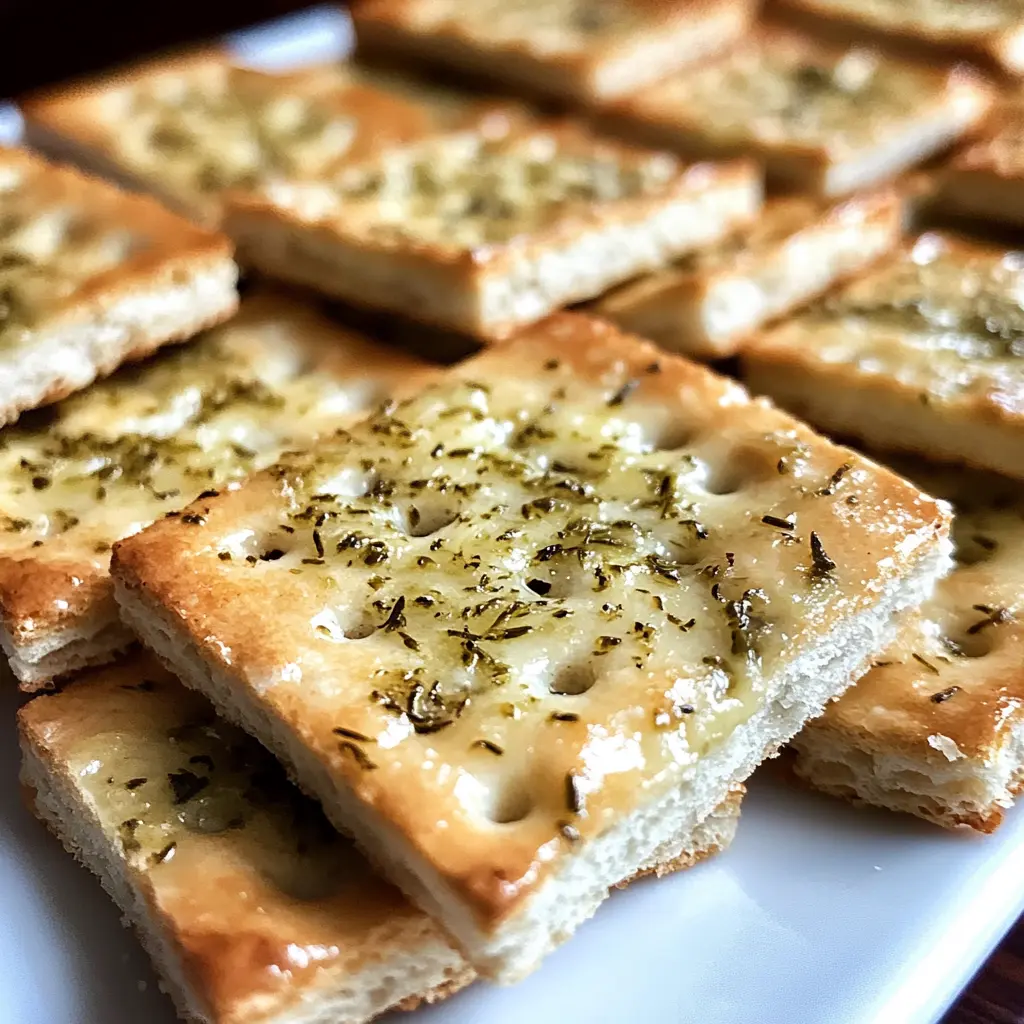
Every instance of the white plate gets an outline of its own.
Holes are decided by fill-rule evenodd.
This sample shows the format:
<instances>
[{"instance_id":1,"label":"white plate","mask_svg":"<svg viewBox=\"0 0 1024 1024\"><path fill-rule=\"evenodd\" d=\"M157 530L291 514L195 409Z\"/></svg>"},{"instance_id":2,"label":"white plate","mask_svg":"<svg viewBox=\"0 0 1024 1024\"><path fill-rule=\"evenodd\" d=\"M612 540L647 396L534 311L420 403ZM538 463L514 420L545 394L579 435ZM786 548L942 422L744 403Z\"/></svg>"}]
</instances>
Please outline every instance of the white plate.
<instances>
[{"instance_id":1,"label":"white plate","mask_svg":"<svg viewBox=\"0 0 1024 1024\"><path fill-rule=\"evenodd\" d=\"M938 1018L1024 907L1024 814L1017 813L992 837L951 834L899 816L862 811L795 789L763 772L754 779L732 850L691 871L614 894L594 919L526 981L508 989L480 985L430 1009L396 1016L392 1024L625 1024L930 1024ZM132 935L118 925L118 914L93 877L76 865L20 804L15 780L14 697L8 691L0 702L0 1023L20 1024L172 1024L173 1015Z\"/></svg>"},{"instance_id":2,"label":"white plate","mask_svg":"<svg viewBox=\"0 0 1024 1024\"><path fill-rule=\"evenodd\" d=\"M862 811L797 790L763 772L754 779L733 850L690 872L615 894L592 921L524 983L504 990L480 985L416 1016L396 1015L393 1024L748 1024L930 1024L938 1018L1024 908L1024 814L1016 813L994 837L950 834L901 817ZM9 690L0 696L0 1024L170 1024L175 1018L142 953L94 878L78 867L21 805L16 784L17 761L13 716L16 699ZM230 39L247 63L279 68L338 55L347 44L347 27L336 10L322 9Z\"/></svg>"}]
</instances>

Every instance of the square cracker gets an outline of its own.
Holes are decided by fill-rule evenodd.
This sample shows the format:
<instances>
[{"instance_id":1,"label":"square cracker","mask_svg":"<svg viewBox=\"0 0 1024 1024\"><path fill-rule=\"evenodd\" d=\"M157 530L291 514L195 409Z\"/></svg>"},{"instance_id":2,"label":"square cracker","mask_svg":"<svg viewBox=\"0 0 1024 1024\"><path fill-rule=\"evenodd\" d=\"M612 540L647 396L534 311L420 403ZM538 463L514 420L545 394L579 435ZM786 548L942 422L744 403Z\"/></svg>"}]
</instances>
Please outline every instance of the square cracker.
<instances>
[{"instance_id":1,"label":"square cracker","mask_svg":"<svg viewBox=\"0 0 1024 1024\"><path fill-rule=\"evenodd\" d=\"M880 654L876 666L820 718L809 724L794 741L797 773L816 787L835 795L910 813L948 827L966 825L986 833L994 830L1024 784L1024 545L1024 489L1017 483L973 471L943 470L901 463L929 492L953 501L957 567L920 609L912 613L898 642Z\"/></svg>"},{"instance_id":2,"label":"square cracker","mask_svg":"<svg viewBox=\"0 0 1024 1024\"><path fill-rule=\"evenodd\" d=\"M770 183L828 196L842 195L898 176L902 171L947 147L980 121L991 103L992 89L967 67L933 68L901 61L862 47L833 47L804 34L774 26L761 26L725 54L683 74L675 75L608 107L607 126L650 145L662 146L705 158L750 155L765 161Z\"/></svg>"},{"instance_id":3,"label":"square cracker","mask_svg":"<svg viewBox=\"0 0 1024 1024\"><path fill-rule=\"evenodd\" d=\"M938 174L939 191L936 201L939 210L959 216L981 219L999 225L1011 224L1024 227L1024 96L1011 96L1003 99L989 118L980 137L957 153Z\"/></svg>"},{"instance_id":4,"label":"square cracker","mask_svg":"<svg viewBox=\"0 0 1024 1024\"><path fill-rule=\"evenodd\" d=\"M329 1020L338 1024L364 1021L393 1006L405 1009L446 996L471 981L474 973L426 916L414 908L329 827L319 807L292 787L277 762L254 740L214 715L211 707L148 658L136 657L80 679L59 694L30 701L18 714L23 757L22 781L30 793L34 811L102 882L136 930L183 1018L221 1024L284 1024L295 1021L296 1004L305 1007L304 1020ZM726 847L734 834L743 790L739 786L694 834L692 846L645 871L658 874L686 867Z\"/></svg>"},{"instance_id":5,"label":"square cracker","mask_svg":"<svg viewBox=\"0 0 1024 1024\"><path fill-rule=\"evenodd\" d=\"M318 806L291 786L278 764L256 741L214 716L210 706L147 658L139 657L86 676L58 694L33 699L18 712L23 759L22 778L34 810L78 859L95 873L136 930L183 1019L223 1024L283 1024L300 1019L362 1022L405 1000L434 1000L471 982L473 973L437 927L374 872L350 844L331 829Z\"/></svg>"},{"instance_id":6,"label":"square cracker","mask_svg":"<svg viewBox=\"0 0 1024 1024\"><path fill-rule=\"evenodd\" d=\"M564 313L448 371L440 384L352 429L349 436L258 476L233 494L202 501L115 547L113 570L124 620L182 678L271 748L385 871L452 933L474 967L504 982L525 974L597 908L611 885L690 832L752 770L863 671L869 657L895 635L894 612L920 601L947 565L947 510L892 474L835 445L731 383L590 317Z\"/></svg>"},{"instance_id":7,"label":"square cracker","mask_svg":"<svg viewBox=\"0 0 1024 1024\"><path fill-rule=\"evenodd\" d=\"M898 245L902 230L903 202L894 188L829 204L800 196L771 199L754 225L712 246L695 251L675 261L671 268L620 287L594 304L594 311L670 350L705 360L733 356L746 338L765 325L861 271Z\"/></svg>"},{"instance_id":8,"label":"square cracker","mask_svg":"<svg viewBox=\"0 0 1024 1024\"><path fill-rule=\"evenodd\" d=\"M908 451L946 461L963 462L1019 478L1024 472L1024 253L935 233L925 233L865 275L745 347L742 354L744 375L754 390L766 394L826 430L859 439L879 450Z\"/></svg>"},{"instance_id":9,"label":"square cracker","mask_svg":"<svg viewBox=\"0 0 1024 1024\"><path fill-rule=\"evenodd\" d=\"M513 116L513 106L485 102L355 65L316 66L289 74L276 75L237 66L223 52L202 52L151 62L28 97L22 101L28 140L39 148L74 160L136 188L152 192L176 209L204 223L219 223L226 191L255 188L269 180L316 177L341 161L366 159L370 155L437 132Z\"/></svg>"},{"instance_id":10,"label":"square cracker","mask_svg":"<svg viewBox=\"0 0 1024 1024\"><path fill-rule=\"evenodd\" d=\"M746 31L753 19L755 5L749 0L683 0L669 4L659 0L473 0L361 0L352 9L359 50L421 60L497 80L506 85L561 100L588 103L626 94L723 48Z\"/></svg>"},{"instance_id":11,"label":"square cracker","mask_svg":"<svg viewBox=\"0 0 1024 1024\"><path fill-rule=\"evenodd\" d=\"M16 419L21 412L61 399L129 361L143 357L167 342L183 340L230 315L237 306L236 271L228 241L220 235L197 228L146 198L134 196L63 166L50 164L24 150L0 148L0 427Z\"/></svg>"},{"instance_id":12,"label":"square cracker","mask_svg":"<svg viewBox=\"0 0 1024 1024\"><path fill-rule=\"evenodd\" d=\"M791 12L812 17L842 33L855 28L892 37L902 43L919 44L975 59L981 59L1011 73L1024 74L1024 4L1019 0L996 0L992 2L966 2L962 0L780 0Z\"/></svg>"},{"instance_id":13,"label":"square cracker","mask_svg":"<svg viewBox=\"0 0 1024 1024\"><path fill-rule=\"evenodd\" d=\"M368 411L399 387L412 386L429 371L425 364L337 327L287 297L267 293L244 301L239 316L188 346L126 370L0 433L0 643L24 689L35 689L85 666L103 663L134 639L118 620L108 569L112 543L195 498L201 491L233 486L251 470L269 465L283 452Z\"/></svg>"},{"instance_id":14,"label":"square cracker","mask_svg":"<svg viewBox=\"0 0 1024 1024\"><path fill-rule=\"evenodd\" d=\"M226 223L246 261L267 274L306 285L356 304L388 310L488 340L503 337L567 304L595 297L610 286L661 266L678 253L715 240L751 218L761 204L761 182L755 168L745 163L688 166L669 154L651 152L596 138L575 125L521 125L499 138L476 132L457 133L410 147L318 183L278 183L259 194L232 197Z\"/></svg>"}]
</instances>

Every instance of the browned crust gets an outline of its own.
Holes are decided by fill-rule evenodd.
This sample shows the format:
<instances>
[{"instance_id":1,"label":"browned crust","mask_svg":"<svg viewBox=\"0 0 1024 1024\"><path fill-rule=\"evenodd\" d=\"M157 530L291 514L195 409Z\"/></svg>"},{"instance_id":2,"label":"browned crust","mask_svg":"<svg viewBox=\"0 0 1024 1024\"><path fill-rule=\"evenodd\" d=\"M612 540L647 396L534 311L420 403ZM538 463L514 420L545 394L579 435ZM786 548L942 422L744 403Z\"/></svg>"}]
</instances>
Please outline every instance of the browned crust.
<instances>
[{"instance_id":1,"label":"browned crust","mask_svg":"<svg viewBox=\"0 0 1024 1024\"><path fill-rule=\"evenodd\" d=\"M214 226L218 219L214 206L209 203L196 204L191 197L179 194L173 189L157 188L120 164L112 150L110 133L102 117L97 116L96 107L107 93L147 79L168 75L195 76L227 66L229 58L226 49L210 46L178 54L161 56L138 64L126 64L88 79L37 91L18 99L23 116L26 140L34 147L51 156L71 161L89 171L109 178L134 191L154 191L158 198L181 215L195 219L206 226Z\"/></svg>"},{"instance_id":2,"label":"browned crust","mask_svg":"<svg viewBox=\"0 0 1024 1024\"><path fill-rule=\"evenodd\" d=\"M587 233L646 223L676 203L704 192L756 180L757 171L751 161L739 160L727 163L679 165L676 177L657 195L590 203L557 216L544 228L502 244L477 245L468 249L455 249L413 239L398 240L365 230L346 216L343 202L324 216L307 215L266 195L234 193L228 197L225 224L228 232L239 239L241 258L259 267L261 245L267 236L294 240L298 248L308 247L327 260L333 250L335 260L356 263L365 257L369 274L385 271L405 278L420 290L457 295L470 300L477 297L486 283L510 274L514 268L574 242ZM635 148L596 137L571 123L534 127L571 150L599 153L629 165L649 154ZM522 319L511 315L502 322L483 322L475 309L472 322L449 323L431 315L422 305L410 304L399 309L403 315L464 330L485 341L502 340L524 325ZM318 279L316 286L352 303L375 309L381 305L365 294L339 270L337 280ZM268 268L268 272L288 273L287 266ZM506 137L513 142L519 133L513 132ZM311 284L295 276L296 283Z\"/></svg>"},{"instance_id":3,"label":"browned crust","mask_svg":"<svg viewBox=\"0 0 1024 1024\"><path fill-rule=\"evenodd\" d=\"M174 857L156 870L124 866L142 914L130 915L136 925L143 914L166 941L166 948L147 949L161 971L169 968L162 951L176 959L191 1003L222 1024L275 1020L306 994L330 999L332 975L342 987L359 982L362 971L373 972L386 964L388 956L445 946L435 926L388 883L375 877L358 855L341 847L341 864L360 884L343 879L337 890L314 901L298 900L277 887L231 832L219 836L193 835L187 846L180 841ZM162 722L170 728L206 711L205 701L186 691L151 659L140 657L91 673L58 694L38 697L19 709L18 722L22 748L53 777L55 788L73 791L81 803L72 762L96 740L121 731L130 734ZM430 1003L473 981L473 971L450 956L457 966L445 981L419 998ZM303 966L288 957L291 944L336 947L338 959ZM70 852L79 857L70 829L61 836ZM203 895L197 899L195 888L198 879L204 879ZM143 679L150 681L150 690L133 689ZM267 856L283 857L283 851L268 851ZM117 844L104 830L104 843ZM288 963L287 971L272 969Z\"/></svg>"},{"instance_id":4,"label":"browned crust","mask_svg":"<svg viewBox=\"0 0 1024 1024\"><path fill-rule=\"evenodd\" d=\"M951 664L940 664L935 676L913 659L909 649L901 645L884 653L887 664L874 668L808 728L817 736L833 735L846 744L882 756L895 754L918 760L945 761L943 756L930 749L927 738L936 734L952 739L963 755L983 767L997 755L1011 727L1024 717L1024 631L1019 624L1009 623L988 628L984 635L999 647L976 663L973 658ZM977 620L984 620L985 614L957 607L957 618L966 613ZM937 701L932 696L953 690L951 698ZM940 593L945 583L956 582L955 576L939 584ZM976 584L977 594L985 591Z\"/></svg>"},{"instance_id":5,"label":"browned crust","mask_svg":"<svg viewBox=\"0 0 1024 1024\"><path fill-rule=\"evenodd\" d=\"M16 645L21 645L48 634L61 631L102 608L115 612L112 583L107 573L88 561L56 558L52 561L27 552L24 557L0 556L0 621Z\"/></svg>"},{"instance_id":6,"label":"browned crust","mask_svg":"<svg viewBox=\"0 0 1024 1024\"><path fill-rule=\"evenodd\" d=\"M231 267L232 245L223 235L202 229L175 215L150 198L132 194L63 165L49 163L24 150L0 147L0 166L22 175L22 180L12 192L16 206L21 195L30 195L31 205L86 209L93 221L126 230L139 242L130 256L117 265L82 282L66 296L53 296L51 309L33 326L33 331L46 335L93 321L102 324L105 318L115 315L121 304L142 296L159 296L162 291L172 292L202 279L208 273L220 274ZM109 346L92 364L93 380L108 375L120 365L143 358L165 344L177 342L230 316L237 305L237 296L225 292L222 304L203 319L181 317L177 329L154 331L142 327L130 338ZM13 421L24 409L52 403L81 388L81 380L71 381L55 365L49 385L28 399L22 397L0 411L0 424Z\"/></svg>"},{"instance_id":7,"label":"browned crust","mask_svg":"<svg viewBox=\"0 0 1024 1024\"><path fill-rule=\"evenodd\" d=\"M94 381L108 377L122 366L141 361L152 355L165 345L170 345L189 341L195 334L212 327L228 318L235 311L232 309L195 323L194 327L168 335L153 336L140 340L139 344L122 351L112 351L110 358L96 363ZM51 405L79 391L83 388L64 379L58 379L41 394L31 408L40 408ZM0 427L14 422L20 413L29 410L20 408L10 411L9 418L5 421L0 418ZM106 309L116 308L117 299L112 295ZM72 314L70 310L68 320Z\"/></svg>"},{"instance_id":8,"label":"browned crust","mask_svg":"<svg viewBox=\"0 0 1024 1024\"><path fill-rule=\"evenodd\" d=\"M407 96L361 79L358 69L319 65L286 74L270 74L236 65L225 50L209 48L120 68L109 73L31 95L21 100L28 140L45 151L68 157L134 189L152 192L173 208L209 226L221 221L225 191L204 193L163 180L158 172L139 171L121 156L120 132L132 129L129 120L122 124L102 113L104 105L116 92L172 75L195 79L221 73L241 89L252 93L293 95L314 102L337 117L351 119L358 125L349 148L332 163L360 161L380 151L463 125L495 126L523 115L512 103L468 102L459 116L447 116L427 98L422 104L415 101L413 88Z\"/></svg>"},{"instance_id":9,"label":"browned crust","mask_svg":"<svg viewBox=\"0 0 1024 1024\"><path fill-rule=\"evenodd\" d=\"M736 822L741 812L741 805L747 791L744 785L740 784L733 787L726 798L712 814L717 818L727 817L732 820L722 821L715 841L704 847L699 847L684 851L678 857L662 861L652 866L642 869L615 885L615 889L625 889L634 882L647 877L661 878L682 870L687 870L724 851L730 845Z\"/></svg>"},{"instance_id":10,"label":"browned crust","mask_svg":"<svg viewBox=\"0 0 1024 1024\"><path fill-rule=\"evenodd\" d=\"M605 107L598 122L614 133L650 146L662 146L703 159L751 157L765 163L771 184L822 194L828 171L849 159L869 153L874 147L855 150L828 144L818 145L793 141L782 143L764 143L745 130L740 137L716 133L705 117L689 115L678 103L665 104L661 98L662 84L658 83ZM951 109L958 104L974 107L970 124L957 134L961 134L985 116L995 96L989 83L967 66L937 69L922 62L912 62L889 56L886 63L929 82L933 90L932 102L920 111L922 116L933 110ZM761 23L735 47L700 67L711 70L719 63L726 67L734 54L774 48L805 55L811 61L837 62L849 49L848 44L830 43L778 23Z\"/></svg>"},{"instance_id":11,"label":"browned crust","mask_svg":"<svg viewBox=\"0 0 1024 1024\"><path fill-rule=\"evenodd\" d=\"M942 470L904 458L895 468L954 505L958 563L921 607L905 617L900 637L880 655L871 670L794 740L796 771L820 789L855 800L859 789L884 806L907 810L949 828L964 824L984 832L997 828L1003 816L1006 791L1017 794L1024 783L1024 761L1019 760L1020 732L1024 725L1024 626L1019 615L1024 588L1024 492L1020 484L996 476L959 469Z\"/></svg>"},{"instance_id":12,"label":"browned crust","mask_svg":"<svg viewBox=\"0 0 1024 1024\"><path fill-rule=\"evenodd\" d=\"M717 283L754 275L774 265L781 248L844 230L854 218L865 232L873 228L886 230L891 236L890 249L898 243L905 214L903 188L888 187L827 204L800 197L775 198L766 205L759 220L733 238L742 240L742 246L724 245L727 254L716 259L715 246L709 247L707 264L685 269L672 268L624 286L595 303L594 311L622 324L622 326L696 358L716 358L732 355L741 348L746 338L828 290L862 273L864 265L834 276L821 287L772 312L762 323L748 331L734 331L722 338L709 337L702 324L701 306ZM645 323L656 325L648 336Z\"/></svg>"},{"instance_id":13,"label":"browned crust","mask_svg":"<svg viewBox=\"0 0 1024 1024\"><path fill-rule=\"evenodd\" d=\"M547 820L540 815L518 834L499 837L460 827L454 809L444 836L436 831L438 807L421 794L416 781L423 774L410 758L400 759L394 771L362 771L353 758L334 753L337 738L330 733L340 709L308 718L301 697L278 684L253 697L248 681L278 678L275 667L296 661L298 639L285 632L248 628L266 606L301 607L307 598L300 578L288 575L257 587L254 580L242 585L215 555L216 535L244 521L261 530L274 522L279 480L265 473L234 493L190 506L205 522L199 528L168 518L115 547L112 571L141 616L152 615L189 657L202 661L243 694L240 703L258 705L260 717L279 719L309 750L322 749L312 755L428 863L435 865L481 920L491 926L509 917L561 862L559 857L536 861L538 846L550 841ZM784 431L793 443L808 442L831 469L841 461L863 466L870 474L856 511L839 499L806 516L805 525L818 531L825 549L842 550L848 565L863 565L875 581L869 592L862 583L844 588L844 600L833 602L822 630L874 602L874 594L891 584L931 550L948 527L946 510L894 475L829 444L796 421L763 403L749 400L739 387L614 329L610 324L575 314L560 314L450 371L458 380L488 380L543 364L557 353L563 371L588 382L607 381L609 369L642 382L630 400L669 403L674 407L713 412L718 436ZM912 552L883 538L874 516L864 512L876 509L889 522L899 509L900 530L918 534L923 542ZM624 774L606 799L631 801L635 783ZM879 542L893 555L879 564ZM529 885L505 882L529 876Z\"/></svg>"},{"instance_id":14,"label":"browned crust","mask_svg":"<svg viewBox=\"0 0 1024 1024\"><path fill-rule=\"evenodd\" d=\"M824 361L817 358L813 345L794 342L792 333L802 325L797 320L784 323L760 335L743 350L744 375L762 373L784 373L791 380L801 380L806 384L813 380L853 387L881 401L909 408L915 404L927 416L966 424L988 424L1014 432L1020 431L1024 411L1024 396L1018 395L1013 388L994 389L953 400L942 399L942 413L935 412L939 401L930 396L927 403L920 401L921 388L907 385L889 374L874 374L862 380L858 370L845 363ZM965 259L989 259L1008 250L1003 247L944 233L936 234L945 250ZM895 435L883 446L892 451L906 451L925 456L933 454ZM958 460L981 469L993 468L964 453ZM884 260L874 272L881 273L888 264ZM907 258L905 251L890 258L894 260ZM871 437L871 444L882 447L881 441Z\"/></svg>"},{"instance_id":15,"label":"browned crust","mask_svg":"<svg viewBox=\"0 0 1024 1024\"><path fill-rule=\"evenodd\" d=\"M866 11L852 9L837 11L831 3L814 0L771 0L772 5L781 13L801 20L807 28L838 40L849 40L851 31L857 33L856 38L865 42L888 42L898 47L910 47L913 55L919 59L937 56L946 60L966 59L1016 75L1024 71L1024 23L1007 31L968 33L930 28L901 28L876 20Z\"/></svg>"},{"instance_id":16,"label":"browned crust","mask_svg":"<svg viewBox=\"0 0 1024 1024\"><path fill-rule=\"evenodd\" d=\"M99 630L118 619L108 564L102 556L89 558L75 543L74 533L35 546L27 540L24 547L0 555L0 627L15 650L49 639L54 640L65 630ZM288 324L294 332L295 343L307 349L310 362L344 381L349 374L385 383L389 394L402 396L422 386L435 371L429 364L405 352L381 347L363 336L335 325L293 296L267 289L248 297L229 329L257 328L266 321ZM22 682L21 689L31 692L52 684L53 680ZM89 659L92 664L100 664L117 654L114 649ZM84 668L86 663L75 663L68 671ZM120 538L113 534L105 540L112 542Z\"/></svg>"},{"instance_id":17,"label":"browned crust","mask_svg":"<svg viewBox=\"0 0 1024 1024\"><path fill-rule=\"evenodd\" d=\"M172 213L151 198L126 192L100 179L86 175L66 165L52 164L24 150L0 147L0 165L25 173L33 189L56 202L82 204L96 219L127 227L146 239L147 243L120 265L92 278L65 300L45 323L46 327L85 318L97 309L107 310L127 295L139 289L165 286L201 272L208 266L220 263L232 256L232 243L221 234L203 229ZM164 339L149 339L123 358L138 358L162 344ZM109 373L113 366L100 366L99 373Z\"/></svg>"},{"instance_id":18,"label":"browned crust","mask_svg":"<svg viewBox=\"0 0 1024 1024\"><path fill-rule=\"evenodd\" d=\"M245 215L270 217L297 228L316 229L326 238L345 242L366 252L384 254L404 261L413 274L442 266L451 267L467 284L486 275L503 271L512 261L535 255L577 237L583 228L598 224L609 226L643 219L675 198L687 195L697 187L703 191L730 181L741 181L755 174L752 161L741 159L722 164L679 164L674 178L660 195L595 202L530 235L526 245L518 239L511 243L480 245L468 250L454 250L430 243L368 236L346 224L342 209L333 223L320 222L281 207L266 196L232 195L229 205ZM651 154L643 149L595 136L573 121L532 125L524 132L511 132L507 137L512 142L521 134L544 134L569 151L587 151L618 161L627 167ZM424 142L424 149L441 144L443 139Z\"/></svg>"},{"instance_id":19,"label":"browned crust","mask_svg":"<svg viewBox=\"0 0 1024 1024\"><path fill-rule=\"evenodd\" d=\"M0 147L0 165L20 170L28 174L33 185L57 202L77 202L87 206L94 217L133 229L149 242L118 267L95 277L68 299L66 316L73 316L79 303L87 301L103 303L119 298L130 288L158 284L201 269L205 264L219 261L231 256L233 244L221 233L204 229L167 210L152 198L125 191L99 178L85 174L67 165L49 162L25 150Z\"/></svg>"},{"instance_id":20,"label":"browned crust","mask_svg":"<svg viewBox=\"0 0 1024 1024\"><path fill-rule=\"evenodd\" d=\"M1007 809L994 804L985 814L971 814L938 809L937 805L929 805L922 802L914 811L915 816L944 828L953 830L965 827L987 835L995 832L1001 826ZM859 809L875 809L879 806L861 797L853 787L824 783L800 770L802 759L798 754L790 778L803 787L842 800ZM1024 791L1024 779L1010 787L1010 795L1017 796Z\"/></svg>"},{"instance_id":21,"label":"browned crust","mask_svg":"<svg viewBox=\"0 0 1024 1024\"><path fill-rule=\"evenodd\" d=\"M577 54L550 55L534 46L529 38L499 42L483 40L452 19L431 29L418 27L411 11L429 7L431 0L358 0L351 11L360 51L411 58L450 69L454 66L472 74L513 83L540 95L591 103L630 91L725 46L743 32L753 20L755 5L749 0L688 0L670 5L656 0L634 0L635 9L647 8L648 22L644 35L621 37ZM602 82L602 75L612 64L625 65L629 70L612 87ZM665 42L672 42L672 53L665 53Z\"/></svg>"},{"instance_id":22,"label":"browned crust","mask_svg":"<svg viewBox=\"0 0 1024 1024\"><path fill-rule=\"evenodd\" d=\"M418 996L409 997L392 1006L389 1010L408 1012L415 1010L425 1005L432 1005L449 997L466 987L475 980L476 975L472 968L467 967L464 972L435 987L429 991Z\"/></svg>"}]
</instances>

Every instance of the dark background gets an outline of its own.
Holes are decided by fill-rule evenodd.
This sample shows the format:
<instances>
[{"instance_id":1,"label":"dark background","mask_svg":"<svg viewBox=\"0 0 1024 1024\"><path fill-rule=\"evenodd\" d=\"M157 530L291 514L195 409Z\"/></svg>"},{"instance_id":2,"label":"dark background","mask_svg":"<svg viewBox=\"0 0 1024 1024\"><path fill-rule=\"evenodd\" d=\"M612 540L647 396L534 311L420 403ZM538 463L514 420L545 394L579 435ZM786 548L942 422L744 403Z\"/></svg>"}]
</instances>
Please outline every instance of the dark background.
<instances>
[{"instance_id":1,"label":"dark background","mask_svg":"<svg viewBox=\"0 0 1024 1024\"><path fill-rule=\"evenodd\" d=\"M172 0L160 4L135 0L0 0L0 44L3 56L0 62L0 99L184 43L200 41L223 32L260 22L314 4L297 0Z\"/></svg>"}]
</instances>

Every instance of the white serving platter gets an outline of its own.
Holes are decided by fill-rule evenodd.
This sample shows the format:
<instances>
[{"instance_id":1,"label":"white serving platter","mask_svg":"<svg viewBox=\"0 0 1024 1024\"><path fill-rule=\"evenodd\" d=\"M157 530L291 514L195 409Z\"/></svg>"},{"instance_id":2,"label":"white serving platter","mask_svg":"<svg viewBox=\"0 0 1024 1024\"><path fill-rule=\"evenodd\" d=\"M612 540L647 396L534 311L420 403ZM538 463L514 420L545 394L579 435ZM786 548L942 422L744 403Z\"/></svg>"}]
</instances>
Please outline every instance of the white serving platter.
<instances>
[{"instance_id":1,"label":"white serving platter","mask_svg":"<svg viewBox=\"0 0 1024 1024\"><path fill-rule=\"evenodd\" d=\"M501 989L480 985L432 1008L388 1019L389 1024L856 1024L933 1024L1024 909L1024 813L1014 813L994 837L951 834L899 816L861 811L792 787L774 772L762 770L752 781L737 840L729 852L691 871L614 894L593 920L522 985ZM18 788L13 683L0 680L0 1024L171 1024L175 1017L139 947L95 879L75 863L22 806ZM280 69L340 55L349 43L347 24L336 9L324 8L229 38L246 63ZM16 118L0 104L2 135L12 133Z\"/></svg>"}]
</instances>

